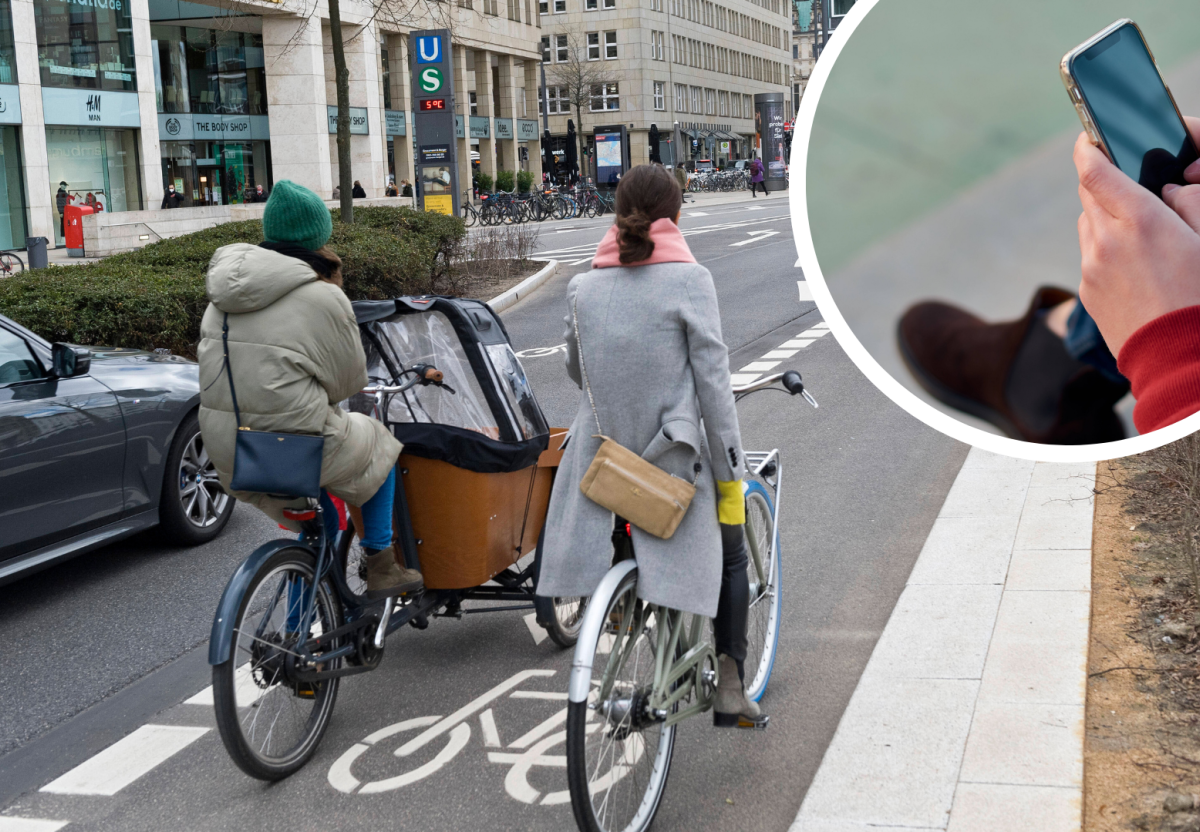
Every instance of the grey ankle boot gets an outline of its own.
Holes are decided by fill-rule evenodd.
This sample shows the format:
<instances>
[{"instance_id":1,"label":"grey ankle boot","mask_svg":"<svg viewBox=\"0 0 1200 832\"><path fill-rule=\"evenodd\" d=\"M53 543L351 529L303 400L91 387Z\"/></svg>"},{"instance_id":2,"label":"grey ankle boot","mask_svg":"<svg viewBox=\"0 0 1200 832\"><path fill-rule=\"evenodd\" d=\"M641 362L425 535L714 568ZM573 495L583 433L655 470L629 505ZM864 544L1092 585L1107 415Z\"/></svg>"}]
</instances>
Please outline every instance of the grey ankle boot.
<instances>
[{"instance_id":1,"label":"grey ankle boot","mask_svg":"<svg viewBox=\"0 0 1200 832\"><path fill-rule=\"evenodd\" d=\"M758 705L746 696L743 683L739 675L736 661L728 655L720 654L718 658L718 684L713 706L715 727L726 727L766 728L769 717L762 713Z\"/></svg>"},{"instance_id":2,"label":"grey ankle boot","mask_svg":"<svg viewBox=\"0 0 1200 832\"><path fill-rule=\"evenodd\" d=\"M390 546L372 555L368 555L364 558L367 568L367 598L374 600L414 592L423 588L423 578L418 570L401 567L396 563L394 549Z\"/></svg>"}]
</instances>

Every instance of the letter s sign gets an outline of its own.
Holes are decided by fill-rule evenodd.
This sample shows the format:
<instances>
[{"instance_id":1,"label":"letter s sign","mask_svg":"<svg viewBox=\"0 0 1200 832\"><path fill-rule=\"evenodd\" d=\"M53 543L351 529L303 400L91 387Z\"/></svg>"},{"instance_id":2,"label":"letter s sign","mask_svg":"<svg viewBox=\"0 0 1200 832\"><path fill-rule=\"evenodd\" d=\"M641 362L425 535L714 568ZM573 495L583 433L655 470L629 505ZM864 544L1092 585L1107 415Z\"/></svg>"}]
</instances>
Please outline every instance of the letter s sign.
<instances>
[{"instance_id":1,"label":"letter s sign","mask_svg":"<svg viewBox=\"0 0 1200 832\"><path fill-rule=\"evenodd\" d=\"M417 38L417 43L418 63L442 63L441 38L436 36L424 36Z\"/></svg>"},{"instance_id":2,"label":"letter s sign","mask_svg":"<svg viewBox=\"0 0 1200 832\"><path fill-rule=\"evenodd\" d=\"M441 89L443 82L443 76L439 69L433 67L429 67L420 71L419 76L419 82L421 89L424 93L433 93Z\"/></svg>"}]
</instances>

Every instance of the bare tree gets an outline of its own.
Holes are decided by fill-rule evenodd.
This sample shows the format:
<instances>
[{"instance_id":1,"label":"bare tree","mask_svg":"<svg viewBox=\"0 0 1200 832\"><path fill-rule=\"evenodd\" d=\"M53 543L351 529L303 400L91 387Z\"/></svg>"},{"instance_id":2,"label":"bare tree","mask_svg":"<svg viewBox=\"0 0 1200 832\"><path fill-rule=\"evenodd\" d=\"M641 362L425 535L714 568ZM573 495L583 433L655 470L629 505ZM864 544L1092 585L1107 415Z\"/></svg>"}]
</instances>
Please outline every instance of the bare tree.
<instances>
[{"instance_id":1,"label":"bare tree","mask_svg":"<svg viewBox=\"0 0 1200 832\"><path fill-rule=\"evenodd\" d=\"M597 45L597 58L589 59L587 44L580 41L578 33L567 33L567 59L553 64L547 69L547 82L567 90L567 99L575 112L577 125L578 157L582 167L584 156L584 134L582 112L592 110L593 101L601 102L605 86L618 83L618 74L612 71L600 52L605 47L602 43ZM556 59L560 53L556 40L565 33L551 34L552 52Z\"/></svg>"}]
</instances>

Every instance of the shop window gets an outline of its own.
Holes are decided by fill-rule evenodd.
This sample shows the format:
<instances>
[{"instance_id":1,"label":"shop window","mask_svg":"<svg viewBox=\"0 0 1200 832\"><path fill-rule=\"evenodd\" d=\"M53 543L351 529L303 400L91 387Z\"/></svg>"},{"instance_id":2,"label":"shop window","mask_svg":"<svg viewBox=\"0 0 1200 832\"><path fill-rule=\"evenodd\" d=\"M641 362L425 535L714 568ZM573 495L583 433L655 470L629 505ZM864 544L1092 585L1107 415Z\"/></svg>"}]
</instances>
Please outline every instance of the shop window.
<instances>
[{"instance_id":1,"label":"shop window","mask_svg":"<svg viewBox=\"0 0 1200 832\"><path fill-rule=\"evenodd\" d=\"M653 84L653 93L654 109L660 111L665 109L665 86L664 82L656 81Z\"/></svg>"},{"instance_id":2,"label":"shop window","mask_svg":"<svg viewBox=\"0 0 1200 832\"><path fill-rule=\"evenodd\" d=\"M155 80L160 112L171 113L262 115L267 113L265 65L261 35L155 24L151 27ZM385 81L385 97L390 97Z\"/></svg>"},{"instance_id":3,"label":"shop window","mask_svg":"<svg viewBox=\"0 0 1200 832\"><path fill-rule=\"evenodd\" d=\"M589 109L593 112L619 110L619 83L614 83L592 85Z\"/></svg>"},{"instance_id":4,"label":"shop window","mask_svg":"<svg viewBox=\"0 0 1200 832\"><path fill-rule=\"evenodd\" d=\"M19 128L10 126L0 127L0 202L0 249L23 248L26 234L24 186L21 163Z\"/></svg>"},{"instance_id":5,"label":"shop window","mask_svg":"<svg viewBox=\"0 0 1200 832\"><path fill-rule=\"evenodd\" d=\"M617 31L609 31L604 33L604 39L605 59L609 60L618 58Z\"/></svg>"},{"instance_id":6,"label":"shop window","mask_svg":"<svg viewBox=\"0 0 1200 832\"><path fill-rule=\"evenodd\" d=\"M58 240L62 242L61 211L67 204L94 204L102 211L126 211L142 209L138 157L138 131L134 130L50 126L45 127L49 178L56 213ZM57 193L61 182L67 183L61 196Z\"/></svg>"},{"instance_id":7,"label":"shop window","mask_svg":"<svg viewBox=\"0 0 1200 832\"><path fill-rule=\"evenodd\" d=\"M42 86L125 91L136 91L136 82L130 0L109 0L105 7L58 0L34 0L35 24Z\"/></svg>"}]
</instances>

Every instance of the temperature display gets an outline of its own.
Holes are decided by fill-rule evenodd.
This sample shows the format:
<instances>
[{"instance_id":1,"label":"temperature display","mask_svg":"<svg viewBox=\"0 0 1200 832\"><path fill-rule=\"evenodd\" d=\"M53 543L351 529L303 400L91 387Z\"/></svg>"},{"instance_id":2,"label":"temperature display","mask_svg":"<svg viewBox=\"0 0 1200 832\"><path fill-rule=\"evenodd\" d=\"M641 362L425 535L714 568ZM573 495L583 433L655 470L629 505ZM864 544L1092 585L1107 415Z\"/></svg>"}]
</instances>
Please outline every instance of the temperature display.
<instances>
[{"instance_id":1,"label":"temperature display","mask_svg":"<svg viewBox=\"0 0 1200 832\"><path fill-rule=\"evenodd\" d=\"M444 98L439 99L429 99L421 100L419 103L420 110L425 111L444 110L446 106L446 102Z\"/></svg>"}]
</instances>

